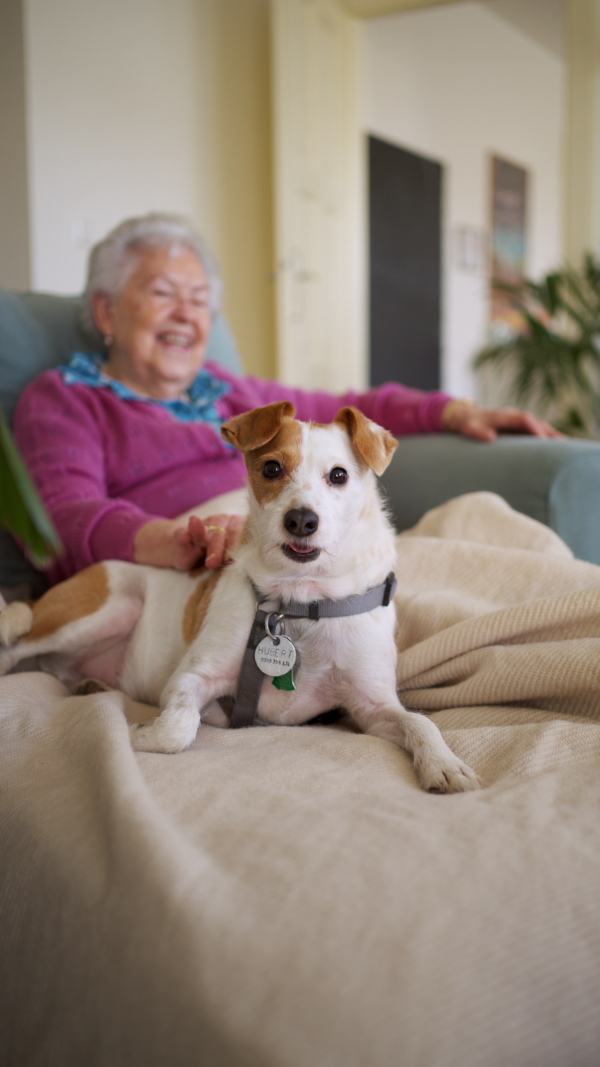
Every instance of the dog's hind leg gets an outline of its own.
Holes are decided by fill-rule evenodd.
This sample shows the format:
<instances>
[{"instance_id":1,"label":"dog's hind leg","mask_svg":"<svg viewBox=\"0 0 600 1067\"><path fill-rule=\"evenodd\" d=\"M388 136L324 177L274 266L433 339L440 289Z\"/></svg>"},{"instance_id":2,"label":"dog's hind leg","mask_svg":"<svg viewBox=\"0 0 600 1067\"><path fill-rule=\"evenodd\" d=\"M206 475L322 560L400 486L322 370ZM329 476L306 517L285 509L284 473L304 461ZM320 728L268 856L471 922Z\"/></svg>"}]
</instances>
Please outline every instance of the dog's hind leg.
<instances>
[{"instance_id":1,"label":"dog's hind leg","mask_svg":"<svg viewBox=\"0 0 600 1067\"><path fill-rule=\"evenodd\" d=\"M30 607L15 601L0 614L0 647L0 674L6 673L22 660L39 656L52 656L52 674L55 664L67 667L90 650L103 643L110 643L131 632L142 611L143 603L143 591L135 586L141 582L133 565L119 563L107 565L99 564L93 565L72 578L52 588Z\"/></svg>"},{"instance_id":2,"label":"dog's hind leg","mask_svg":"<svg viewBox=\"0 0 600 1067\"><path fill-rule=\"evenodd\" d=\"M1 609L0 614L0 676L8 673L21 657L15 649L19 640L31 631L33 619L33 613L31 607L25 603L16 601Z\"/></svg>"},{"instance_id":3,"label":"dog's hind leg","mask_svg":"<svg viewBox=\"0 0 600 1067\"><path fill-rule=\"evenodd\" d=\"M364 733L390 741L412 754L416 774L421 785L425 790L443 793L464 792L480 788L484 784L477 774L453 753L444 740L436 724L424 714L406 710L398 700L381 705L366 705L362 708L352 707L351 716Z\"/></svg>"},{"instance_id":4,"label":"dog's hind leg","mask_svg":"<svg viewBox=\"0 0 600 1067\"><path fill-rule=\"evenodd\" d=\"M23 602L15 601L0 611L0 645L6 648L10 647L31 630L33 619L33 611L29 604Z\"/></svg>"}]
</instances>

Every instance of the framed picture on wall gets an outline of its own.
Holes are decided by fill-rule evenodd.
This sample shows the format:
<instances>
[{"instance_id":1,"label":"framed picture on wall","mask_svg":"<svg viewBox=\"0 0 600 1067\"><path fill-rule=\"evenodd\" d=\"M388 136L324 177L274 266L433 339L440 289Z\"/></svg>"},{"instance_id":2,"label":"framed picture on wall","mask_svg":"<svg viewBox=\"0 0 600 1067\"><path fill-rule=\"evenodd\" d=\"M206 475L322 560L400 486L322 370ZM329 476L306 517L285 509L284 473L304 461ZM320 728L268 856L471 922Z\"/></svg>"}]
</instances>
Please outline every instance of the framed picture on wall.
<instances>
[{"instance_id":1,"label":"framed picture on wall","mask_svg":"<svg viewBox=\"0 0 600 1067\"><path fill-rule=\"evenodd\" d=\"M527 227L529 184L529 177L526 168L493 154L491 160L491 323L493 330L519 329L522 320L513 307L510 295L496 288L497 283L519 285L525 276L527 251Z\"/></svg>"}]
</instances>

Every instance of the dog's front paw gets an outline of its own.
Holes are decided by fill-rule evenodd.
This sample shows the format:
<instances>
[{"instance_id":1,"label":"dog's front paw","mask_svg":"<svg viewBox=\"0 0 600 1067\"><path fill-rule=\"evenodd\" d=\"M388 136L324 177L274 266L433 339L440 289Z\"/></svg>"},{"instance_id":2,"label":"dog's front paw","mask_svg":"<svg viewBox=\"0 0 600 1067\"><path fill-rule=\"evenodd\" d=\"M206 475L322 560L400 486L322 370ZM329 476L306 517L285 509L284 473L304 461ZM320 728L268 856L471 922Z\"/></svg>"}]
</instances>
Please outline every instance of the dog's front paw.
<instances>
[{"instance_id":1,"label":"dog's front paw","mask_svg":"<svg viewBox=\"0 0 600 1067\"><path fill-rule=\"evenodd\" d=\"M195 739L200 721L201 693L201 684L199 678L192 672L175 675L165 689L161 697L162 713L150 724L131 724L130 735L133 747L138 750L166 753L177 753L189 747Z\"/></svg>"},{"instance_id":2,"label":"dog's front paw","mask_svg":"<svg viewBox=\"0 0 600 1067\"><path fill-rule=\"evenodd\" d=\"M196 736L199 719L197 713L195 723L191 726L186 726L181 723L171 723L163 721L164 712L157 720L148 724L130 724L129 730L133 748L140 751L167 753L178 753L189 747Z\"/></svg>"},{"instance_id":3,"label":"dog's front paw","mask_svg":"<svg viewBox=\"0 0 600 1067\"><path fill-rule=\"evenodd\" d=\"M473 791L484 787L484 782L471 768L457 757L452 754L451 758L447 757L424 761L416 767L417 772L420 782L424 789L430 792L445 794Z\"/></svg>"},{"instance_id":4,"label":"dog's front paw","mask_svg":"<svg viewBox=\"0 0 600 1067\"><path fill-rule=\"evenodd\" d=\"M177 753L189 747L195 739L200 721L200 716L194 703L180 701L172 705L167 706L153 722L146 724L131 724L129 729L132 744L135 750L167 753Z\"/></svg>"}]
</instances>

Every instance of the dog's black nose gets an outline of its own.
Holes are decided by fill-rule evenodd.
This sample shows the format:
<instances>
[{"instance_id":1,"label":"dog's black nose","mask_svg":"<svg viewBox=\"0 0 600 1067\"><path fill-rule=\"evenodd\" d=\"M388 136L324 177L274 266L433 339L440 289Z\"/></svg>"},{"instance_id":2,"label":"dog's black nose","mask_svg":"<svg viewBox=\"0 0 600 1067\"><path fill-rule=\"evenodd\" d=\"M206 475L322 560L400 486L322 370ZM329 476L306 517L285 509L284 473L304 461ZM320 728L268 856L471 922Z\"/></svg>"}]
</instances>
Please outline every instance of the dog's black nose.
<instances>
[{"instance_id":1,"label":"dog's black nose","mask_svg":"<svg viewBox=\"0 0 600 1067\"><path fill-rule=\"evenodd\" d=\"M284 526L288 533L295 537L307 537L315 533L318 528L319 523L319 519L316 513L309 509L305 508L296 508L288 511L283 520Z\"/></svg>"}]
</instances>

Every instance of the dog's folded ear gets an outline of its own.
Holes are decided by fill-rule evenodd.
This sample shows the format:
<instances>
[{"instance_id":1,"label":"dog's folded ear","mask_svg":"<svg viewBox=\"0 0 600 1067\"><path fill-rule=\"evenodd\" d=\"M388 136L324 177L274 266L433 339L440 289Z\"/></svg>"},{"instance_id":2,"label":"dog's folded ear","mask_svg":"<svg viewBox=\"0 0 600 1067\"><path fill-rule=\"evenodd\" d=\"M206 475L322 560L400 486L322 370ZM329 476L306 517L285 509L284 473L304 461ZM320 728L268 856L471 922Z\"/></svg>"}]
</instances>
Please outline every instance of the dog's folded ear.
<instances>
[{"instance_id":1,"label":"dog's folded ear","mask_svg":"<svg viewBox=\"0 0 600 1067\"><path fill-rule=\"evenodd\" d=\"M343 407L335 417L334 422L346 430L355 449L361 459L376 475L380 476L386 469L398 444L397 440L386 430L370 420L357 409L353 407Z\"/></svg>"},{"instance_id":2,"label":"dog's folded ear","mask_svg":"<svg viewBox=\"0 0 600 1067\"><path fill-rule=\"evenodd\" d=\"M284 419L292 419L295 415L295 407L290 401L279 401L269 405L255 409L232 418L221 427L221 434L224 439L242 452L247 452L263 446L273 439L279 430Z\"/></svg>"}]
</instances>

